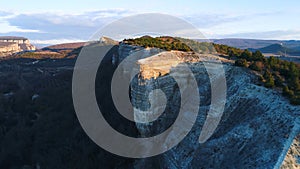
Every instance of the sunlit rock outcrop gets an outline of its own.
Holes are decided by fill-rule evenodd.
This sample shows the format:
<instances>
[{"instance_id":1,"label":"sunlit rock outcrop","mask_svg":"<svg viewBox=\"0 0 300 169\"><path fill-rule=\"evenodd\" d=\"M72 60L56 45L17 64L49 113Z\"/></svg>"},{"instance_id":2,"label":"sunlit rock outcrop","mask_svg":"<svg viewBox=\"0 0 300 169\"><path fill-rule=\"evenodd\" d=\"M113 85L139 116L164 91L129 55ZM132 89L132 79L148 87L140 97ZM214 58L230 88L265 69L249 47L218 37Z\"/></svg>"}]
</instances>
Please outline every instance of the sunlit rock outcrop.
<instances>
[{"instance_id":1,"label":"sunlit rock outcrop","mask_svg":"<svg viewBox=\"0 0 300 169\"><path fill-rule=\"evenodd\" d=\"M1 57L13 54L19 52L25 51L29 51L36 50L35 46L31 45L28 39L23 37L5 36L0 36L0 57Z\"/></svg>"}]
</instances>

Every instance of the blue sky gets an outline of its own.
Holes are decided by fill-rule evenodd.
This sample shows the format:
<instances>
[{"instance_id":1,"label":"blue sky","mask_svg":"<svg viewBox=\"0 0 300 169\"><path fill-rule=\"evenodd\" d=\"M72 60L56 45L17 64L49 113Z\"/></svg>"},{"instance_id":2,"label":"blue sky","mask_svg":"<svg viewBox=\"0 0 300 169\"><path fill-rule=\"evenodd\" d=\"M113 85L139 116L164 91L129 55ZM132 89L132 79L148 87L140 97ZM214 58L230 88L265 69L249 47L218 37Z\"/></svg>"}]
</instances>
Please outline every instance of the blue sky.
<instances>
[{"instance_id":1,"label":"blue sky","mask_svg":"<svg viewBox=\"0 0 300 169\"><path fill-rule=\"evenodd\" d=\"M0 35L11 35L24 36L30 38L33 42L40 43L58 43L62 42L87 40L96 31L103 26L115 20L123 17L142 13L155 12L173 15L186 20L195 26L208 38L243 38L266 39L296 39L300 40L300 24L299 20L300 12L299 8L300 4L299 0L282 1L276 0L260 0L242 1L234 0L222 1L210 0L206 1L194 0L187 1L163 0L142 1L124 0L111 0L107 1L91 0L80 1L76 0L69 1L65 0L53 0L49 1L31 0L24 1L16 0L4 0L0 2Z\"/></svg>"}]
</instances>

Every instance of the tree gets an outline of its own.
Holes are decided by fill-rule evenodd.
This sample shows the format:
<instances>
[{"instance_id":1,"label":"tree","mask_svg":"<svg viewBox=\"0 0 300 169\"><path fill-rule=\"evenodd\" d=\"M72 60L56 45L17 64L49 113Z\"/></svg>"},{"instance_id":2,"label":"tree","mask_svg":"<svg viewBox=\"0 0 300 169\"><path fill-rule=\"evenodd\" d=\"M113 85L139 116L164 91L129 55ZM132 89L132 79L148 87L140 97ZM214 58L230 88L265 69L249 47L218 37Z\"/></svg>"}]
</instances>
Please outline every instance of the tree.
<instances>
[{"instance_id":1,"label":"tree","mask_svg":"<svg viewBox=\"0 0 300 169\"><path fill-rule=\"evenodd\" d=\"M249 68L253 70L260 71L263 69L264 65L261 61L256 61L252 63L249 67Z\"/></svg>"},{"instance_id":2,"label":"tree","mask_svg":"<svg viewBox=\"0 0 300 169\"><path fill-rule=\"evenodd\" d=\"M248 49L247 49L243 51L240 57L247 60L251 60L252 54Z\"/></svg>"},{"instance_id":3,"label":"tree","mask_svg":"<svg viewBox=\"0 0 300 169\"><path fill-rule=\"evenodd\" d=\"M282 87L285 79L282 77L278 71L275 71L273 74L275 78L275 86L280 87Z\"/></svg>"},{"instance_id":4,"label":"tree","mask_svg":"<svg viewBox=\"0 0 300 169\"><path fill-rule=\"evenodd\" d=\"M289 90L288 86L285 85L282 90L282 94L285 96L289 97L290 98L294 97L294 92L291 90Z\"/></svg>"},{"instance_id":5,"label":"tree","mask_svg":"<svg viewBox=\"0 0 300 169\"><path fill-rule=\"evenodd\" d=\"M248 64L246 59L239 59L235 61L235 65L237 66L244 67L248 67Z\"/></svg>"},{"instance_id":6,"label":"tree","mask_svg":"<svg viewBox=\"0 0 300 169\"><path fill-rule=\"evenodd\" d=\"M274 68L273 67L279 63L279 59L274 57L275 56L272 56L267 59L268 63L270 66L270 67Z\"/></svg>"},{"instance_id":7,"label":"tree","mask_svg":"<svg viewBox=\"0 0 300 169\"><path fill-rule=\"evenodd\" d=\"M292 78L289 84L291 88L295 91L299 91L300 90L300 86L299 79L298 77L292 77Z\"/></svg>"},{"instance_id":8,"label":"tree","mask_svg":"<svg viewBox=\"0 0 300 169\"><path fill-rule=\"evenodd\" d=\"M264 58L263 54L259 51L258 50L256 51L252 54L252 60L255 61L263 61L264 59Z\"/></svg>"},{"instance_id":9,"label":"tree","mask_svg":"<svg viewBox=\"0 0 300 169\"><path fill-rule=\"evenodd\" d=\"M265 86L269 88L273 88L275 84L275 82L274 78L272 74L269 70L266 70L263 76L265 80Z\"/></svg>"},{"instance_id":10,"label":"tree","mask_svg":"<svg viewBox=\"0 0 300 169\"><path fill-rule=\"evenodd\" d=\"M298 96L293 97L290 101L292 103L290 104L299 105L300 105L300 97Z\"/></svg>"},{"instance_id":11,"label":"tree","mask_svg":"<svg viewBox=\"0 0 300 169\"><path fill-rule=\"evenodd\" d=\"M229 58L230 59L236 57L236 55L234 51L233 50L229 50L228 54Z\"/></svg>"}]
</instances>

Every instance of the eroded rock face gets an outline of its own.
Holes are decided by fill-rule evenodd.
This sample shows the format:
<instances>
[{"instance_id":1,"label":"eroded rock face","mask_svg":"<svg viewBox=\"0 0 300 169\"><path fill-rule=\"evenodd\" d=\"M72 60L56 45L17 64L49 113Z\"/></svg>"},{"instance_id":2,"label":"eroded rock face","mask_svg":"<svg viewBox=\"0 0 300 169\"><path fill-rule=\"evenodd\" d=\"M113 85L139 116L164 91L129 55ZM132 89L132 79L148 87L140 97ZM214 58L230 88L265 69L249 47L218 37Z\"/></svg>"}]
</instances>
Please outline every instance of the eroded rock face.
<instances>
[{"instance_id":1,"label":"eroded rock face","mask_svg":"<svg viewBox=\"0 0 300 169\"><path fill-rule=\"evenodd\" d=\"M6 54L17 52L20 52L21 50L21 49L17 43L9 42L0 42L0 54L4 56Z\"/></svg>"},{"instance_id":2,"label":"eroded rock face","mask_svg":"<svg viewBox=\"0 0 300 169\"><path fill-rule=\"evenodd\" d=\"M220 60L221 58L215 55L209 54L197 54L192 52L170 51L164 51L150 57L143 59L138 60L137 64L140 66L140 74L143 79L148 79L148 80L152 78L156 79L157 77L162 76L169 74L171 69L178 66L181 63L196 63L202 61L216 60ZM222 60L225 62L229 62L229 60L223 58Z\"/></svg>"},{"instance_id":3,"label":"eroded rock face","mask_svg":"<svg viewBox=\"0 0 300 169\"><path fill-rule=\"evenodd\" d=\"M153 56L143 59L138 60L137 64L141 65L140 66L140 74L143 79L149 79L153 78L155 79L160 76L163 76L169 73L170 73L171 68L174 67L178 66L178 64L186 62L195 62L200 61L198 56L194 55L191 53L176 51L166 51L157 54Z\"/></svg>"},{"instance_id":4,"label":"eroded rock face","mask_svg":"<svg viewBox=\"0 0 300 169\"><path fill-rule=\"evenodd\" d=\"M222 119L218 127L210 139L204 143L200 144L198 140L210 106L210 82L205 68L201 62L197 62L188 64L194 74L199 86L199 91L201 98L199 111L197 120L193 128L186 138L179 144L169 151L163 154L159 161L160 167L165 168L269 168L273 168L281 164L285 155L285 150L287 145L291 145L290 138L294 138L297 132L299 123L296 119L300 114L300 108L289 104L288 100L282 97L280 93L271 89L267 89L259 84L258 77L248 70L238 67L233 66L229 63L224 64L227 84L227 97L225 109ZM160 89L164 92L168 102L163 113L157 120L147 125L138 123L136 124L142 136L148 137L156 135L162 132L172 125L176 118L180 107L180 91L173 78L167 73L158 74L148 65L152 64L151 59L147 58L138 64L149 62L146 66L141 65L141 72L144 76L134 80L131 85L131 95L132 103L135 108L135 113L148 110L151 102L155 103L155 97L148 95L153 89ZM147 160L143 160L136 163L136 166L147 166ZM160 63L168 62L166 59ZM154 161L148 161L149 165ZM155 69L160 71L166 69Z\"/></svg>"}]
</instances>

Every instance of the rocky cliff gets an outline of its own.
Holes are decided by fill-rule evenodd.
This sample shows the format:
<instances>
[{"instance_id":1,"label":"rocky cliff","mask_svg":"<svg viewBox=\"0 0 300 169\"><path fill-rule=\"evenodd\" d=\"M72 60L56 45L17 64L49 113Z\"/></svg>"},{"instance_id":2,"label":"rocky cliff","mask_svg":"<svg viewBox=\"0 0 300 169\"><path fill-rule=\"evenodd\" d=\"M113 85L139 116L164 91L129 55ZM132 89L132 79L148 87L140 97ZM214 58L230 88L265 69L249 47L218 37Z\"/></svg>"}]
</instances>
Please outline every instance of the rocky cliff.
<instances>
[{"instance_id":1,"label":"rocky cliff","mask_svg":"<svg viewBox=\"0 0 300 169\"><path fill-rule=\"evenodd\" d=\"M192 130L184 140L174 148L163 155L161 159L156 161L163 168L253 168L276 168L281 165L293 139L299 131L299 117L300 107L290 105L288 100L282 97L280 93L274 90L265 88L260 84L256 75L249 70L234 66L230 63L225 63L224 68L226 73L227 89L227 97L225 109L221 122L210 139L204 143L200 144L198 140L210 106L211 97L210 86L211 85L205 68L201 62L190 62L189 66L193 72L199 85L199 93L201 97L201 101L200 108L197 120ZM141 66L140 78L134 80L131 85L131 93L132 103L135 108L135 114L141 113L149 109L153 104L163 107L153 95L149 95L153 89L161 89L164 93L168 101L163 113L158 120L147 125L139 123L135 124L142 135L147 137L159 134L171 126L178 114L180 107L180 92L178 86L172 77L168 74L171 68L179 64L168 54L164 60L156 58L160 55L164 55L164 52L159 54L137 61ZM151 166L152 161L142 161L136 162L137 168ZM123 46L119 49L122 51L128 50L132 52L133 46ZM169 65L163 63L168 61L169 56L173 64ZM151 116L141 115L146 118ZM149 52L144 48L144 52Z\"/></svg>"},{"instance_id":2,"label":"rocky cliff","mask_svg":"<svg viewBox=\"0 0 300 169\"><path fill-rule=\"evenodd\" d=\"M4 57L12 54L24 51L29 51L36 50L35 46L31 45L28 39L26 38L21 37L7 36L4 36L0 37L0 57Z\"/></svg>"}]
</instances>

